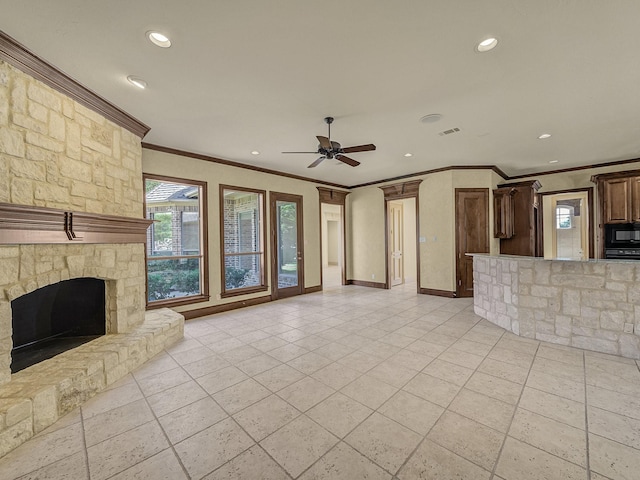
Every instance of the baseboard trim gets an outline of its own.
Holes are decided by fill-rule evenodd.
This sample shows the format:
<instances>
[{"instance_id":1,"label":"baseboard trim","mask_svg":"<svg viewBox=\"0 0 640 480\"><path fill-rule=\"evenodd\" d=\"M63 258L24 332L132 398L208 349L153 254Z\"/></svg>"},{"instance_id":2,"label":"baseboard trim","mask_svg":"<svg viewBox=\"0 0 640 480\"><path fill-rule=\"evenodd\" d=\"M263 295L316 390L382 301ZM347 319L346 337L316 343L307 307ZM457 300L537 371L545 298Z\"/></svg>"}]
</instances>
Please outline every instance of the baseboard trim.
<instances>
[{"instance_id":1,"label":"baseboard trim","mask_svg":"<svg viewBox=\"0 0 640 480\"><path fill-rule=\"evenodd\" d=\"M187 320L204 316L220 313L245 307L257 305L271 301L271 295L267 296L264 296L217 305L181 312L180 312L185 318Z\"/></svg>"},{"instance_id":2,"label":"baseboard trim","mask_svg":"<svg viewBox=\"0 0 640 480\"><path fill-rule=\"evenodd\" d=\"M352 280L347 280L347 285L353 285L366 287L373 288L386 289L388 288L386 284L384 283L365 281L358 280L354 280L350 279Z\"/></svg>"},{"instance_id":3,"label":"baseboard trim","mask_svg":"<svg viewBox=\"0 0 640 480\"><path fill-rule=\"evenodd\" d=\"M457 298L456 292L443 290L424 288L421 287L419 293L422 294L437 296L451 298Z\"/></svg>"},{"instance_id":4,"label":"baseboard trim","mask_svg":"<svg viewBox=\"0 0 640 480\"><path fill-rule=\"evenodd\" d=\"M267 303L273 301L270 295L259 297L216 305L197 309L180 312L186 320L221 313L241 308ZM322 291L323 289L322 285L319 285L305 288L303 294L313 293Z\"/></svg>"}]
</instances>

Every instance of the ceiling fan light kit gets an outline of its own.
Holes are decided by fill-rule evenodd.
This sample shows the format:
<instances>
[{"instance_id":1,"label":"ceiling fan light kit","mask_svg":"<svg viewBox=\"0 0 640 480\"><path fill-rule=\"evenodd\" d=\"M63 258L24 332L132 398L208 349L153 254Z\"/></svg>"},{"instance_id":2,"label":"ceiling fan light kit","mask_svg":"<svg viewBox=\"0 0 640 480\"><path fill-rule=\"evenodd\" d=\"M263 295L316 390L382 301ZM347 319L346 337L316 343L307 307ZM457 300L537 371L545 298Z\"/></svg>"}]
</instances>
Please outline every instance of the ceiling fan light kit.
<instances>
[{"instance_id":1,"label":"ceiling fan light kit","mask_svg":"<svg viewBox=\"0 0 640 480\"><path fill-rule=\"evenodd\" d=\"M330 125L334 122L334 117L325 117L324 120L328 127L328 137L316 136L319 143L317 151L313 152L283 152L281 153L308 154L317 154L322 155L307 167L313 168L320 164L324 159L334 159L353 167L360 165L361 163L345 155L347 153L353 153L376 150L375 144L368 144L343 148L340 143L330 140Z\"/></svg>"}]
</instances>

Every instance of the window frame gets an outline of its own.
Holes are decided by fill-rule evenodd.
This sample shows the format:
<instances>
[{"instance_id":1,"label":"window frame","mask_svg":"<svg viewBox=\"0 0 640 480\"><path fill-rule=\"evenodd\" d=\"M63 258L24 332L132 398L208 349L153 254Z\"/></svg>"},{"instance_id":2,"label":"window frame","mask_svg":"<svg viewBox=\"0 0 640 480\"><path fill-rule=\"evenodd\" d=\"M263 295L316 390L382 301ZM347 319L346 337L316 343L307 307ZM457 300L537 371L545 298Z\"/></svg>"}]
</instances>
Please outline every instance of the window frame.
<instances>
[{"instance_id":1,"label":"window frame","mask_svg":"<svg viewBox=\"0 0 640 480\"><path fill-rule=\"evenodd\" d=\"M147 218L146 184L148 180L197 186L200 190L199 201L200 231L200 256L191 256L149 257L149 245L145 241L145 301L147 310L168 307L173 307L204 302L210 300L209 287L209 263L208 240L208 217L207 182L202 181L147 173L143 173L143 216ZM148 282L148 260L188 258L200 258L200 294L160 300L149 301ZM151 237L153 240L153 225L151 225ZM180 223L182 229L182 217Z\"/></svg>"},{"instance_id":2,"label":"window frame","mask_svg":"<svg viewBox=\"0 0 640 480\"><path fill-rule=\"evenodd\" d=\"M252 188L221 184L219 185L220 235L220 259L221 289L220 297L225 298L261 292L268 290L266 270L266 225L267 221L266 216L266 191ZM258 251L254 252L240 252L228 254L225 251L225 225L224 194L225 190L245 192L260 195L259 205L255 211L260 215L259 226ZM227 290L225 274L226 270L226 263L225 261L227 256L237 256L240 254L246 254L259 255L260 275L260 285L236 288L231 290Z\"/></svg>"}]
</instances>

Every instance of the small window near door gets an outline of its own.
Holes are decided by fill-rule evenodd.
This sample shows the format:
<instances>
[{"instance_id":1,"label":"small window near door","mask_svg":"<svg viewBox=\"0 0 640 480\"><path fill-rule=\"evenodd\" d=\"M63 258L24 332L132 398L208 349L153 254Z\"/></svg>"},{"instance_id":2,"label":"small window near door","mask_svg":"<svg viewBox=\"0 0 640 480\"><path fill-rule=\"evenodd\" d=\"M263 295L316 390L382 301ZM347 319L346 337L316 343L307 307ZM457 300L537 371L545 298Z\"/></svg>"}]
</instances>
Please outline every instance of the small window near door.
<instances>
[{"instance_id":1,"label":"small window near door","mask_svg":"<svg viewBox=\"0 0 640 480\"><path fill-rule=\"evenodd\" d=\"M223 245L221 263L223 267L221 297L244 294L266 290L264 267L264 192L239 187L221 186L220 190L221 228Z\"/></svg>"},{"instance_id":2,"label":"small window near door","mask_svg":"<svg viewBox=\"0 0 640 480\"><path fill-rule=\"evenodd\" d=\"M206 246L206 217L203 213L206 202L206 183L197 181L149 175L144 175L145 189L145 207L146 217L154 222L148 230L146 255L147 259L147 304L149 308L157 308L163 306L173 306L204 301L208 299L207 263Z\"/></svg>"},{"instance_id":3,"label":"small window near door","mask_svg":"<svg viewBox=\"0 0 640 480\"><path fill-rule=\"evenodd\" d=\"M556 209L556 215L557 229L568 229L572 228L572 209L568 207L558 206Z\"/></svg>"}]
</instances>

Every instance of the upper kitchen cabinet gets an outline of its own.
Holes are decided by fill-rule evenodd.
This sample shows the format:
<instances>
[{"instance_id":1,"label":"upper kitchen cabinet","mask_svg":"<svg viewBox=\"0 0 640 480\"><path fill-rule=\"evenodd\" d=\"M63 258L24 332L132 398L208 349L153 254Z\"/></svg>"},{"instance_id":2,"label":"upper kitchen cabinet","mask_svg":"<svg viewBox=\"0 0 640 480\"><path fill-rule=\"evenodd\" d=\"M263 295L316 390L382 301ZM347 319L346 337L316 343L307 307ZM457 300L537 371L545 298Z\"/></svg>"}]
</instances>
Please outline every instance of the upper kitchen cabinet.
<instances>
[{"instance_id":1,"label":"upper kitchen cabinet","mask_svg":"<svg viewBox=\"0 0 640 480\"><path fill-rule=\"evenodd\" d=\"M603 224L628 223L640 222L640 170L633 171L619 172L614 173L597 175L593 176L591 180L597 184L601 217Z\"/></svg>"},{"instance_id":2,"label":"upper kitchen cabinet","mask_svg":"<svg viewBox=\"0 0 640 480\"><path fill-rule=\"evenodd\" d=\"M503 187L493 190L494 214L494 238L505 239L511 238L514 233L513 197L517 191L514 187Z\"/></svg>"},{"instance_id":3,"label":"upper kitchen cabinet","mask_svg":"<svg viewBox=\"0 0 640 480\"><path fill-rule=\"evenodd\" d=\"M538 196L537 191L542 185L536 180L500 185L493 191L494 197L494 238L500 238L500 253L509 255L542 256L541 228L539 226L538 203Z\"/></svg>"}]
</instances>

